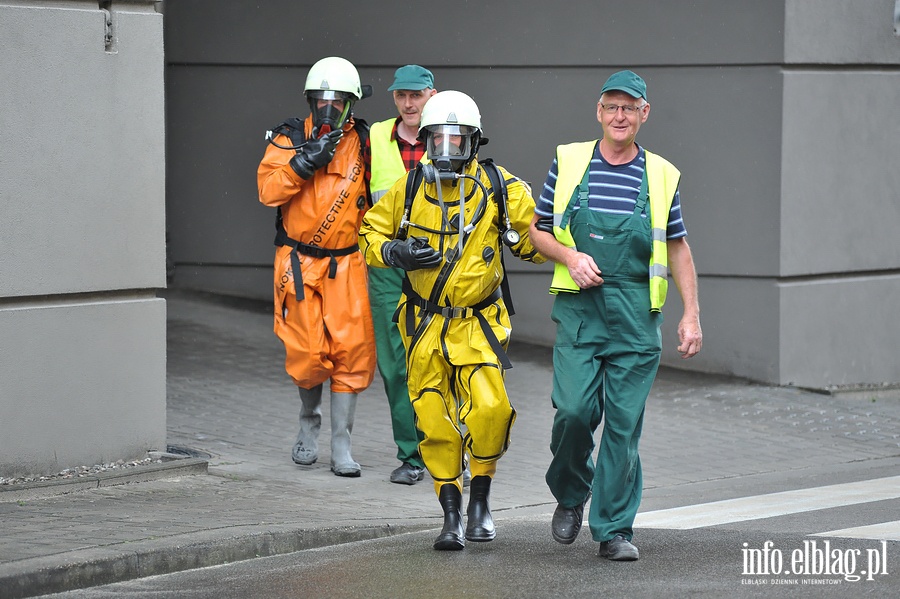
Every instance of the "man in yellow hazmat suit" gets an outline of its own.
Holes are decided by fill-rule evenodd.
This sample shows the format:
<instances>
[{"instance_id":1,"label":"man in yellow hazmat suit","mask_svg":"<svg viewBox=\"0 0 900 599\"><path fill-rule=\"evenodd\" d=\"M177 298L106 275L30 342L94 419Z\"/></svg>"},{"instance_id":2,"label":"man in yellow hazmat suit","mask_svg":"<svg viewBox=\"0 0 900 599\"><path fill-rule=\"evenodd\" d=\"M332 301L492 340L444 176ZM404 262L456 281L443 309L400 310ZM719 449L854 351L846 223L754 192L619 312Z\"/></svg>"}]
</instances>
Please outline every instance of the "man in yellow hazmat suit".
<instances>
[{"instance_id":1,"label":"man in yellow hazmat suit","mask_svg":"<svg viewBox=\"0 0 900 599\"><path fill-rule=\"evenodd\" d=\"M423 110L419 134L426 144L427 162L398 181L365 215L360 231L360 246L370 267L397 267L407 272L396 316L407 354L408 386L422 440L419 447L444 513L444 526L433 547L437 550L462 550L466 541L489 541L495 538L495 529L487 498L499 458L506 452L516 414L503 385L504 369L510 367L505 351L509 343L511 328L507 303L501 239L516 257L533 262L543 262L527 235L535 204L528 185L502 168L477 162L477 149L483 142L480 112L472 98L458 91L444 91L430 97ZM461 511L464 452L468 453L472 478L465 530Z\"/></svg>"}]
</instances>

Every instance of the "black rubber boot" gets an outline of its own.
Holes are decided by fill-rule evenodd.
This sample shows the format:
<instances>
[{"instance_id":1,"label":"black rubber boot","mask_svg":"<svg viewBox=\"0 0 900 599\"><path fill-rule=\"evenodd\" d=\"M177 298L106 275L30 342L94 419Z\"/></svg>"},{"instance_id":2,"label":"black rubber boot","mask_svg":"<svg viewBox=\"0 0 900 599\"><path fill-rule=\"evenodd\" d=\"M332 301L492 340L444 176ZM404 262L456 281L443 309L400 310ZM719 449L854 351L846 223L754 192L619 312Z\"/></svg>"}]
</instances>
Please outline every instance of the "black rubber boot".
<instances>
[{"instance_id":1,"label":"black rubber boot","mask_svg":"<svg viewBox=\"0 0 900 599\"><path fill-rule=\"evenodd\" d=\"M470 489L470 496L467 511L467 520L465 538L470 541L477 542L485 542L492 541L497 534L490 510L488 499L492 480L490 476L480 475L472 478Z\"/></svg>"},{"instance_id":2,"label":"black rubber boot","mask_svg":"<svg viewBox=\"0 0 900 599\"><path fill-rule=\"evenodd\" d=\"M442 530L433 545L435 550L462 550L466 544L463 535L463 528L461 508L462 498L459 489L453 484L443 484L439 492L439 501L444 512L444 522Z\"/></svg>"}]
</instances>

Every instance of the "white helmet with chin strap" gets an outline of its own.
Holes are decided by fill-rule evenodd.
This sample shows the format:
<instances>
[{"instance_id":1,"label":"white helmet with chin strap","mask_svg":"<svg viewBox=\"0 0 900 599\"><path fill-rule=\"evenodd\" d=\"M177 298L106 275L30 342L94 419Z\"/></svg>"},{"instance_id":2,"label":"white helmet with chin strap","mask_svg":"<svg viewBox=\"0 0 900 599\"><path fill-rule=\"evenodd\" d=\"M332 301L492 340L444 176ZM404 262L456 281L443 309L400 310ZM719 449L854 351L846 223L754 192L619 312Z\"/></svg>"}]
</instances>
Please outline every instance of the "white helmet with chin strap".
<instances>
[{"instance_id":1,"label":"white helmet with chin strap","mask_svg":"<svg viewBox=\"0 0 900 599\"><path fill-rule=\"evenodd\" d=\"M326 57L315 63L310 69L305 82L304 92L309 103L315 126L321 130L324 125L333 130L342 128L350 115L353 103L367 96L364 92L357 70L352 63L342 57ZM321 100L339 100L345 102L342 111L330 103L320 108L317 103Z\"/></svg>"},{"instance_id":2,"label":"white helmet with chin strap","mask_svg":"<svg viewBox=\"0 0 900 599\"><path fill-rule=\"evenodd\" d=\"M482 132L480 111L472 98L463 92L449 90L439 92L431 97L426 103L422 111L422 118L418 134L419 139L425 141L427 156L439 171L450 172L460 172L463 167L473 160L481 143Z\"/></svg>"}]
</instances>

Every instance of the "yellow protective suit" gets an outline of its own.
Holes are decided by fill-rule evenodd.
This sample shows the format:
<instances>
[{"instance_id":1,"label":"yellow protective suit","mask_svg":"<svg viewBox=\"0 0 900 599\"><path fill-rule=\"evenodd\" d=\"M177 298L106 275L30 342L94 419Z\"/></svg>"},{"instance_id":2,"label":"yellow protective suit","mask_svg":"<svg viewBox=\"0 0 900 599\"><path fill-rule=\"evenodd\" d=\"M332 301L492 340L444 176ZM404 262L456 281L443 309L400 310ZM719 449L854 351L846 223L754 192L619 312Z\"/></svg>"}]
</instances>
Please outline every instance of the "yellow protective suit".
<instances>
[{"instance_id":1,"label":"yellow protective suit","mask_svg":"<svg viewBox=\"0 0 900 599\"><path fill-rule=\"evenodd\" d=\"M359 226L366 207L365 165L360 148L360 140L351 120L343 127L343 136L330 163L316 171L309 181L299 177L289 164L296 152L269 145L258 169L259 199L264 205L281 208L283 226L286 236L305 245L300 252L285 244L276 249L274 274L274 330L286 348L286 372L300 388L312 389L330 378L332 393L359 393L368 387L374 378L375 358L374 332L368 298L366 265L360 252L352 250L358 240ZM274 140L282 146L292 145L286 135L277 135ZM304 123L306 138L311 134L312 118L308 117ZM327 255L335 249L350 252L343 255ZM295 277L302 280L301 290L295 289ZM296 277L292 263L300 268L301 277Z\"/></svg>"},{"instance_id":2,"label":"yellow protective suit","mask_svg":"<svg viewBox=\"0 0 900 599\"><path fill-rule=\"evenodd\" d=\"M405 288L398 307L398 323L406 350L409 393L424 440L420 444L420 454L435 483L436 492L443 484L452 483L461 488L464 450L469 452L472 477L495 474L497 460L507 451L515 415L504 386L501 359L491 345L492 335L504 353L512 333L508 311L499 291L503 276L497 202L470 179L441 182L441 196L446 214L442 214L436 184L422 182L411 205L408 236L425 237L445 258L438 267L407 272L410 288ZM402 178L366 213L360 232L360 247L369 266L385 267L381 246L398 235L404 210L407 177ZM545 261L532 246L527 231L535 204L528 185L501 168L501 174L508 183L508 212L513 228L521 234L521 239L511 250L520 259L539 263ZM465 191L465 224L475 226L465 239L461 258L455 259L459 238L448 224L459 217L461 185ZM477 178L489 192L492 186L485 169L474 160L465 169L464 173ZM444 315L435 311L446 307ZM426 302L431 310L420 308Z\"/></svg>"}]
</instances>

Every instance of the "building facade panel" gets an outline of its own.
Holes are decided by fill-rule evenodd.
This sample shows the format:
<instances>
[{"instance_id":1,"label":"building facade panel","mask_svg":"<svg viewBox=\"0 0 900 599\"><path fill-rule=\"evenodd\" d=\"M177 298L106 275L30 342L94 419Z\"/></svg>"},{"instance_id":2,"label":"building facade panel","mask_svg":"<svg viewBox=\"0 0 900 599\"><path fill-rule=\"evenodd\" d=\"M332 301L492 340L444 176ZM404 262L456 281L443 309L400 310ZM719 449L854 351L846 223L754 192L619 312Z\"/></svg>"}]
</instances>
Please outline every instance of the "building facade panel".
<instances>
[{"instance_id":1,"label":"building facade panel","mask_svg":"<svg viewBox=\"0 0 900 599\"><path fill-rule=\"evenodd\" d=\"M781 276L830 275L846 273L900 269L900 244L896 240L896 231L900 230L900 204L897 200L900 187L900 120L897 116L900 93L900 70L859 70L831 69L826 71L790 71L785 74L785 97L784 106L781 232L783 243L781 256Z\"/></svg>"},{"instance_id":2,"label":"building facade panel","mask_svg":"<svg viewBox=\"0 0 900 599\"><path fill-rule=\"evenodd\" d=\"M135 6L114 13L114 42L108 50L104 45L104 19L96 3L70 2L71 7L10 6L1 8L0 39L10 40L14 59L0 61L0 103L15 110L4 110L0 161L6 174L0 183L4 198L0 240L0 298L164 286L164 179L165 175L162 22L160 14L143 12Z\"/></svg>"},{"instance_id":3,"label":"building facade panel","mask_svg":"<svg viewBox=\"0 0 900 599\"><path fill-rule=\"evenodd\" d=\"M784 59L787 64L847 65L857 64L890 65L896 66L900 61L900 44L894 32L896 0L785 0Z\"/></svg>"},{"instance_id":4,"label":"building facade panel","mask_svg":"<svg viewBox=\"0 0 900 599\"><path fill-rule=\"evenodd\" d=\"M54 301L5 306L0 311L0 414L4 431L0 438L0 476L9 477L60 472L65 468L145 458L147 450L166 450L166 367L165 344L166 313L164 300L135 298L114 300Z\"/></svg>"},{"instance_id":5,"label":"building facade panel","mask_svg":"<svg viewBox=\"0 0 900 599\"><path fill-rule=\"evenodd\" d=\"M780 374L776 383L814 388L837 387L853 387L865 383L874 387L900 381L900 363L895 349L900 328L895 317L896 298L900 297L900 274L849 277L838 280L815 280L779 284L780 306Z\"/></svg>"}]
</instances>

